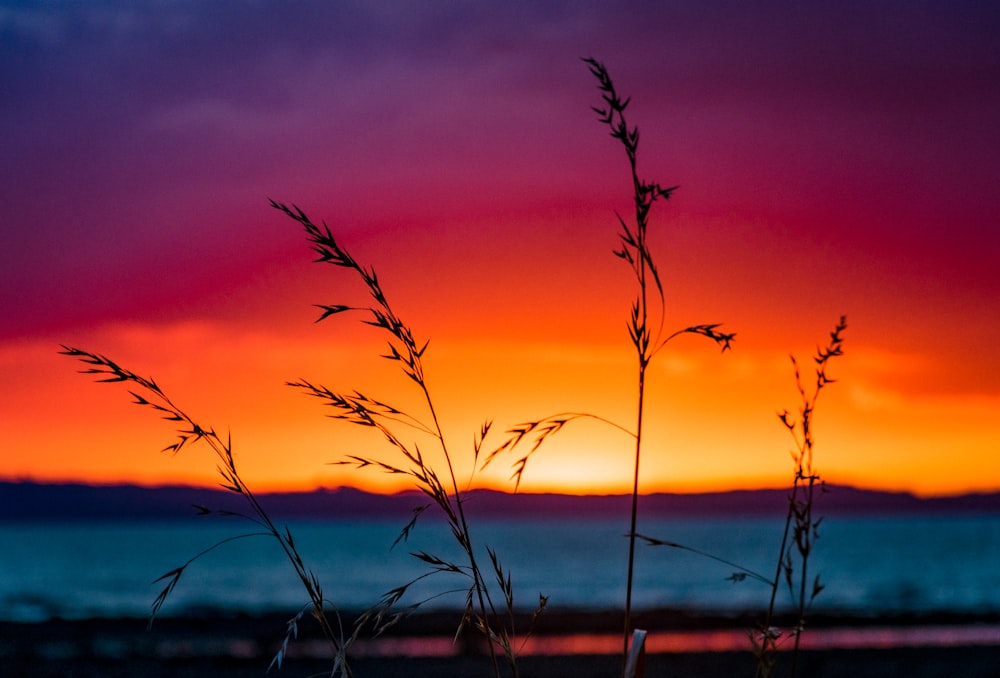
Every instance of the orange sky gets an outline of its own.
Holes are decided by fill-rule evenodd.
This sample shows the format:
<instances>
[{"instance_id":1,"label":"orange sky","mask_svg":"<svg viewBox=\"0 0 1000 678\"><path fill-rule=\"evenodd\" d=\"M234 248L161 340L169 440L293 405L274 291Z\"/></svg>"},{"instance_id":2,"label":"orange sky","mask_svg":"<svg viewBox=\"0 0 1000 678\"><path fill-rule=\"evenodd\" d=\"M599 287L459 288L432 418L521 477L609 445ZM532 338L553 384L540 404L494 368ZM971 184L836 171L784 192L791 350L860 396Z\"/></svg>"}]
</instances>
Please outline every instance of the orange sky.
<instances>
[{"instance_id":1,"label":"orange sky","mask_svg":"<svg viewBox=\"0 0 1000 678\"><path fill-rule=\"evenodd\" d=\"M974 7L947 13L874 10L852 22L807 9L776 15L690 13L681 29L671 11L523 15L497 7L447 22L427 17L368 16L349 31L338 16L290 16L284 27L241 24L234 34L257 45L253 54L215 39L218 17L159 17L105 25L81 10L54 10L4 25L3 89L18 95L2 112L3 323L0 327L1 478L61 481L215 484L214 459L198 447L173 457L156 452L171 442L171 426L130 404L123 387L94 384L57 352L60 342L102 353L158 383L203 424L231 430L243 475L258 490L350 485L380 490L404 489L388 476L328 465L348 454L391 455L372 432L327 419L320 404L283 384L296 377L420 409L410 384L382 359L383 337L346 315L315 324L314 303L361 302L365 295L345 271L315 265L299 227L267 205L266 197L299 204L315 219L325 219L356 258L375 267L395 308L420 338L429 339L427 375L463 477L469 477L472 437L487 417L495 421L494 444L507 426L562 411L592 412L632 429L635 418L635 366L625 326L633 291L626 266L610 253L617 246L615 209L627 214L630 188L624 155L589 110L599 96L578 55L593 53L606 62L642 131L640 174L681 190L652 213L652 239L668 298L667 329L717 321L738 334L731 353L693 336L675 340L650 369L642 491L692 491L781 485L789 480L791 440L774 413L798 405L788 354L808 361L842 313L848 316L844 357L834 360L815 420L817 468L831 482L931 494L1000 490L1000 322L998 156L998 59ZM626 492L631 488L632 441L615 430L588 420L559 433L533 458L521 485L523 491ZM476 476L475 485L509 489L510 456ZM652 21L672 36L636 33Z\"/></svg>"}]
</instances>

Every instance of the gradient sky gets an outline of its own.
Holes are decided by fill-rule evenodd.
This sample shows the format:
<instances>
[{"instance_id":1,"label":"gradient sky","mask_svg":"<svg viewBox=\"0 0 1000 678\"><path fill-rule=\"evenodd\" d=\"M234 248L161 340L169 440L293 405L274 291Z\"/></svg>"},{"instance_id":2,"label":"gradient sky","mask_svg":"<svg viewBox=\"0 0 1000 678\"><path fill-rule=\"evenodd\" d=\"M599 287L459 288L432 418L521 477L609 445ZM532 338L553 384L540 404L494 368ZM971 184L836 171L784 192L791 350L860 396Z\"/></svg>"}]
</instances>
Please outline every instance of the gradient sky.
<instances>
[{"instance_id":1,"label":"gradient sky","mask_svg":"<svg viewBox=\"0 0 1000 678\"><path fill-rule=\"evenodd\" d=\"M730 354L692 336L673 343L652 368L642 489L685 491L780 485L791 477L790 440L774 413L798 405L788 355L807 361L841 314L847 314L846 356L835 361L815 419L817 468L830 481L931 494L1000 489L1000 189L1000 6L982 2L691 3L383 3L365 2L0 2L0 478L213 484L214 460L196 447L173 458L156 452L172 441L170 426L132 405L121 387L94 384L56 351L61 342L105 354L160 383L183 408L232 437L246 480L258 490L347 485L399 490L394 478L327 465L347 454L389 455L368 432L327 419L318 403L283 385L296 377L413 406L409 384L380 359L382 337L345 316L314 325L315 303L361 302L364 293L345 272L315 265L298 226L269 207L267 198L298 204L316 219L325 219L357 259L375 266L395 308L429 344L426 367L454 452L466 464L479 423L491 417L499 428L566 410L594 412L631 427L634 420L634 367L625 325L633 293L627 268L616 257L616 209L627 214L631 190L624 155L589 108L600 100L581 55L606 63L641 132L640 174L681 190L653 212L652 238L669 297L668 328L718 321L739 335ZM582 423L553 439L529 465L522 489L582 492L628 491L632 479L629 438L595 423ZM510 457L479 477L477 484L506 488Z\"/></svg>"}]
</instances>

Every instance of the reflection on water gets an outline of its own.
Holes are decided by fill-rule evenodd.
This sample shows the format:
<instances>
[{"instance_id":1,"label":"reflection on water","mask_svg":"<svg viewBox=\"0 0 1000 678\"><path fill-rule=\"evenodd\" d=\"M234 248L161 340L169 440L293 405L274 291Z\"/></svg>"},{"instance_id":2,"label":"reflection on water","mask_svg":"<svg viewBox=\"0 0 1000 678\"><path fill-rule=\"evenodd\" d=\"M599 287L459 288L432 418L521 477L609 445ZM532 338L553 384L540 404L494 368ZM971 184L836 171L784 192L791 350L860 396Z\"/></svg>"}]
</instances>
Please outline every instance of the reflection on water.
<instances>
[{"instance_id":1,"label":"reflection on water","mask_svg":"<svg viewBox=\"0 0 1000 678\"><path fill-rule=\"evenodd\" d=\"M975 626L939 626L809 629L802 637L801 648L811 650L876 648L985 646L1000 645L1000 625L979 625ZM651 632L646 636L646 651L652 654L702 652L746 652L749 648L747 631L735 629L687 632L683 631ZM614 655L622 651L622 637L618 634L578 634L535 636L527 639L523 645L515 642L521 656L546 655ZM352 647L351 654L356 657L427 656L443 657L459 655L465 648L448 637L389 637L377 639L360 640ZM308 656L321 658L329 655L329 646L324 642L297 643L295 648L289 647L289 656ZM790 644L781 649L790 649Z\"/></svg>"}]
</instances>

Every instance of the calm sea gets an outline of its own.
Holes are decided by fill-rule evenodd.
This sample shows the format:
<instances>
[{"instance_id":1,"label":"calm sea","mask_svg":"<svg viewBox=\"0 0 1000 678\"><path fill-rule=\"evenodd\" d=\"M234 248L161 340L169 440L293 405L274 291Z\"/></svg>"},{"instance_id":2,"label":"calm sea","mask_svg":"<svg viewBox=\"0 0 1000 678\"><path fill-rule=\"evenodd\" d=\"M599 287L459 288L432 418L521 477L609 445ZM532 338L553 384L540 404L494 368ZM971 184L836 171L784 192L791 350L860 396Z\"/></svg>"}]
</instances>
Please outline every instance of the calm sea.
<instances>
[{"instance_id":1,"label":"calm sea","mask_svg":"<svg viewBox=\"0 0 1000 678\"><path fill-rule=\"evenodd\" d=\"M53 617L144 616L163 585L152 580L227 537L253 531L253 525L235 518L138 523L0 523L0 619L30 621ZM813 610L869 614L908 611L1000 612L1000 516L836 518L824 521L809 572L818 573L826 588L816 600ZM621 521L541 521L533 522L481 521L474 526L474 538L494 548L513 580L517 606L532 610L542 592L559 608L618 609L623 605L627 541ZM321 581L328 598L342 609L362 609L378 600L383 593L427 571L409 552L421 550L446 558L456 555L445 528L430 521L420 526L407 542L389 549L403 522L303 522L290 525L302 555ZM161 614L177 614L210 608L255 613L276 611L294 613L306 602L296 578L276 544L263 536L229 541L201 557L188 568ZM639 545L634 600L637 608L669 607L717 613L765 608L769 589L749 578L737 584L727 580L734 568L685 551ZM707 552L772 576L782 523L775 518L659 520L640 523L640 532ZM440 573L417 582L406 600L413 602L432 597L426 608L460 607L464 602L463 579Z\"/></svg>"}]
</instances>

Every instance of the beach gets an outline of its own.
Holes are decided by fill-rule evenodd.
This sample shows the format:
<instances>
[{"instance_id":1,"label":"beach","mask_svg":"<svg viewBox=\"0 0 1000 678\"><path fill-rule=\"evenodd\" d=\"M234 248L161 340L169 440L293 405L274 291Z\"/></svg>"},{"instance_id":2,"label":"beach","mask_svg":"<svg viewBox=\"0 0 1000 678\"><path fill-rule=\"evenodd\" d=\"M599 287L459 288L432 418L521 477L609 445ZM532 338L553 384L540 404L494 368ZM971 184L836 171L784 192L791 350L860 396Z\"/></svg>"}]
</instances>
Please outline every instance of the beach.
<instances>
[{"instance_id":1,"label":"beach","mask_svg":"<svg viewBox=\"0 0 1000 678\"><path fill-rule=\"evenodd\" d=\"M72 676L87 677L162 676L197 678L264 675L284 636L284 620L278 617L204 616L159 619L149 630L145 618L59 620L32 623L0 622L0 660L7 676ZM927 619L900 618L889 620L856 619L820 620L813 636L862 639L835 647L803 650L799 658L798 675L821 678L833 676L931 678L960 675L964 678L1000 677L1000 627L995 619L945 618ZM430 614L414 616L381 640L360 642L350 662L355 676L454 677L491 675L490 659L474 638L453 643L454 617ZM618 675L621 657L613 648L620 642L608 627L619 621L613 613L556 613L539 628L536 643L518 660L522 678L594 678ZM648 614L639 622L660 623L659 637L689 639L670 651L657 651L653 642L645 664L645 676L697 676L704 678L753 675L754 661L747 642L743 647L731 642L747 632L739 620L702 619L686 620ZM331 664L326 643L315 637L310 623L303 621L301 638L291 642L281 670L273 669L270 675L300 676L329 675ZM902 646L883 643L882 630L897 629L900 638L916 639ZM781 652L776 675L786 674L791 653ZM721 650L703 650L690 640L701 638L705 647L727 647ZM683 628L665 628L683 622Z\"/></svg>"}]
</instances>

